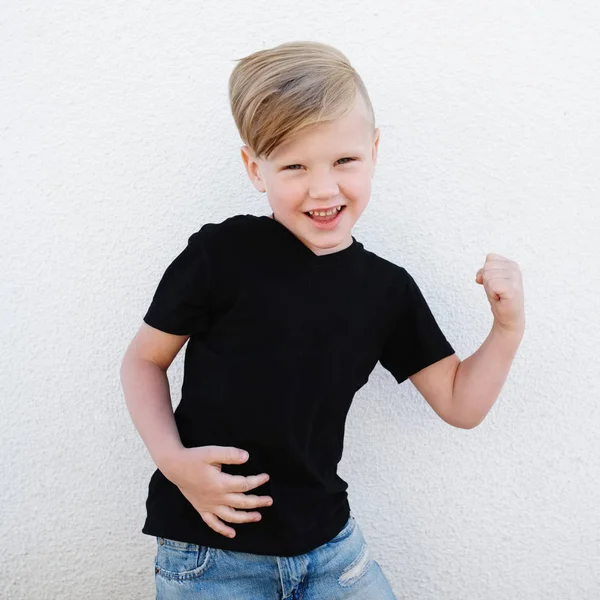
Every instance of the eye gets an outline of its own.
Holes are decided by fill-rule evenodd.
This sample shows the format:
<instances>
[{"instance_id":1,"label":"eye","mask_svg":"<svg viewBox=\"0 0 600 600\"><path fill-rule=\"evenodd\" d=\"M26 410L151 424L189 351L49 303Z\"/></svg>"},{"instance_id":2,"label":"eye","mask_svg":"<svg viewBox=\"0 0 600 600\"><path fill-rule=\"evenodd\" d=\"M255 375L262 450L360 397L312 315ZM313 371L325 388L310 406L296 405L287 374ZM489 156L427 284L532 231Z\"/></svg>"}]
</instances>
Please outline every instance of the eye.
<instances>
[{"instance_id":1,"label":"eye","mask_svg":"<svg viewBox=\"0 0 600 600\"><path fill-rule=\"evenodd\" d=\"M357 160L356 158L352 157L344 157L335 162L337 162L341 164L349 164L349 163ZM289 165L283 168L283 170L297 170L303 166L299 164L295 164L293 165Z\"/></svg>"}]
</instances>

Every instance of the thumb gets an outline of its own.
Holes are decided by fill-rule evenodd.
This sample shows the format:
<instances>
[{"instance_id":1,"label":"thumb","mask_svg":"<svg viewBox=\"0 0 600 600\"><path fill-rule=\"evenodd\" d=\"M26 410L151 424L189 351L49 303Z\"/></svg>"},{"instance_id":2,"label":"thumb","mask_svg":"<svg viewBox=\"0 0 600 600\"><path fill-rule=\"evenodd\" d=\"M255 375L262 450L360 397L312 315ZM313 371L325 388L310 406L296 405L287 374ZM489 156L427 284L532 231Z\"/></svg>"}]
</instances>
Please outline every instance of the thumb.
<instances>
[{"instance_id":1,"label":"thumb","mask_svg":"<svg viewBox=\"0 0 600 600\"><path fill-rule=\"evenodd\" d=\"M247 461L249 457L248 453L241 449L235 447L213 446L206 446L207 452L207 462L211 464L241 464Z\"/></svg>"}]
</instances>

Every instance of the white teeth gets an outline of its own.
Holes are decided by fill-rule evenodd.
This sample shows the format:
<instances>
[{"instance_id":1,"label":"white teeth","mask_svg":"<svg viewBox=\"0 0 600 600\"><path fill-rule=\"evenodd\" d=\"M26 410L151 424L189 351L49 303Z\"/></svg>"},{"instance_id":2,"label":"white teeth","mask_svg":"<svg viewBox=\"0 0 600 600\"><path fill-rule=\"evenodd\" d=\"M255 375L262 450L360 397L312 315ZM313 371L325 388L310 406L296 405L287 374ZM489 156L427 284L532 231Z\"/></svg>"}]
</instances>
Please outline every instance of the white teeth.
<instances>
[{"instance_id":1,"label":"white teeth","mask_svg":"<svg viewBox=\"0 0 600 600\"><path fill-rule=\"evenodd\" d=\"M341 205L339 206L334 208L326 211L308 211L310 215L326 216L334 214L334 212L338 211L338 212L342 210L342 206Z\"/></svg>"}]
</instances>

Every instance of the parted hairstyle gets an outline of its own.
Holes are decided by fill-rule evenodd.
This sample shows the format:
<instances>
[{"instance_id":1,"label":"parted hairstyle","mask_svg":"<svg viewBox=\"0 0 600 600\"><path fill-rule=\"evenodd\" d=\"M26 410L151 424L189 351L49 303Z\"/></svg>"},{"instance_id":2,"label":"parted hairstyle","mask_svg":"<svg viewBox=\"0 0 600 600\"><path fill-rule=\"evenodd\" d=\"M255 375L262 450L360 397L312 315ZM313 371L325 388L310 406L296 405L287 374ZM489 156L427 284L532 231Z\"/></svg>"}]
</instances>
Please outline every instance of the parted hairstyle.
<instances>
[{"instance_id":1,"label":"parted hairstyle","mask_svg":"<svg viewBox=\"0 0 600 600\"><path fill-rule=\"evenodd\" d=\"M374 111L364 83L343 53L329 45L319 42L295 41L281 44L272 48L258 51L238 60L229 78L229 99L234 120L242 140L259 158L268 158L275 148L305 128L344 117L355 106L356 94L360 92L369 111L373 128L375 124Z\"/></svg>"}]
</instances>

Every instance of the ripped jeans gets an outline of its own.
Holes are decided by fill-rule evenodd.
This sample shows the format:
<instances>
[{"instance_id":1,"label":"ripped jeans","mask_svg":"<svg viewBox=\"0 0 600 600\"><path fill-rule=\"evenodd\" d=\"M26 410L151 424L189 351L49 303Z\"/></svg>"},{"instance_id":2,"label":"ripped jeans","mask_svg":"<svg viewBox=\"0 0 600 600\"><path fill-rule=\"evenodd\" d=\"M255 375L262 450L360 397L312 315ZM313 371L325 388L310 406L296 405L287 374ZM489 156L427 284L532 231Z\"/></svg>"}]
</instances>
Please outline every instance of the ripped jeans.
<instances>
[{"instance_id":1,"label":"ripped jeans","mask_svg":"<svg viewBox=\"0 0 600 600\"><path fill-rule=\"evenodd\" d=\"M369 548L354 517L350 516L345 526L332 540L307 553L291 557L282 557L230 551L157 537L157 551L155 561L156 600L397 600L380 566L370 555Z\"/></svg>"}]
</instances>

